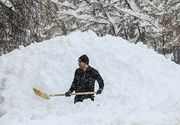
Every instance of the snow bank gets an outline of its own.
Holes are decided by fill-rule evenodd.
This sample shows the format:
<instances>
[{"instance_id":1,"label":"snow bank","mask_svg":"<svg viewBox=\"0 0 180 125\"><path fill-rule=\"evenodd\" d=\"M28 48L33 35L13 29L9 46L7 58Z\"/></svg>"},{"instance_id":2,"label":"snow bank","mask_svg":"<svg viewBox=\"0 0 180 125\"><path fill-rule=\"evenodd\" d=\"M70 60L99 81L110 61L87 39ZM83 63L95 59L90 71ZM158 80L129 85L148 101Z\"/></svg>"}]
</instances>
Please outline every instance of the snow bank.
<instances>
[{"instance_id":1,"label":"snow bank","mask_svg":"<svg viewBox=\"0 0 180 125\"><path fill-rule=\"evenodd\" d=\"M32 44L26 48L22 47L20 50L16 50L0 57L0 86L4 86L2 91L0 91L5 100L4 102L0 104L0 113L5 113L0 119L0 125L9 125L13 124L22 125L32 125L36 124L51 125L49 124L58 125L110 125L172 125L179 124L180 116L180 76L179 78L180 70L179 65L167 60L162 56L148 49L143 44L133 45L122 39L110 36L98 37L91 31L83 33L79 32L75 32L65 37L63 36L54 38L45 42ZM73 104L73 97L68 98L62 97L57 97L53 98L48 101L35 96L32 90L33 87L37 87L48 93L62 93L68 90L71 84L73 78L74 72L77 67L77 58L84 53L88 55L90 59L90 65L98 69L105 81L105 88L102 95L97 95L94 102L87 100L83 103Z\"/></svg>"}]
</instances>

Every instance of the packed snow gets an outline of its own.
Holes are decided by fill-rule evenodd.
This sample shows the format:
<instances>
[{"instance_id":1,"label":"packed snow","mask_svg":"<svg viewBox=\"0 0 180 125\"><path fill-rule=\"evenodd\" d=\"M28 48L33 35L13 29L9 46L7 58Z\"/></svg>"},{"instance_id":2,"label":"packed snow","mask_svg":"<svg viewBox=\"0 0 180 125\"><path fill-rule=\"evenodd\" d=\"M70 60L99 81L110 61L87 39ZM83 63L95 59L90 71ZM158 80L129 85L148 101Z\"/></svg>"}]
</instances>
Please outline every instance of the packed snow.
<instances>
[{"instance_id":1,"label":"packed snow","mask_svg":"<svg viewBox=\"0 0 180 125\"><path fill-rule=\"evenodd\" d=\"M0 105L0 125L33 125L37 124L50 125L50 124L57 125L175 125L180 124L180 76L180 66L168 60L162 55L158 54L144 45L142 44L132 44L121 38L111 36L97 37L95 33L89 31L84 33L78 32L74 32L67 36L56 37L41 43L34 43L27 47L23 47L0 57L0 92L2 101ZM95 97L95 101L86 100L82 103L73 104L73 97L53 97L49 100L38 97L33 93L32 88L36 87L49 94L62 93L66 92L69 88L73 79L75 69L78 67L77 63L78 57L83 54L87 54L89 57L91 66L98 69L105 82L105 87L103 93ZM98 85L96 82L96 90L98 89Z\"/></svg>"}]
</instances>

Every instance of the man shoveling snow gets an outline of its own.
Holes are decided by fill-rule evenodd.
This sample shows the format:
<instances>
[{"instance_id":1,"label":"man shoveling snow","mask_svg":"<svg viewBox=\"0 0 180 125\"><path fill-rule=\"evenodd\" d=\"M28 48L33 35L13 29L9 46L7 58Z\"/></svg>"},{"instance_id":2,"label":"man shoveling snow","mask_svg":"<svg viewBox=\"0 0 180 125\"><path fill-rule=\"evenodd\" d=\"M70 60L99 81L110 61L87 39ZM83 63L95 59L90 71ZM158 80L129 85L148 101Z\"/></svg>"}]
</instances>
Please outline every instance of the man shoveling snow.
<instances>
[{"instance_id":1,"label":"man shoveling snow","mask_svg":"<svg viewBox=\"0 0 180 125\"><path fill-rule=\"evenodd\" d=\"M78 60L79 67L75 72L74 79L70 88L68 92L65 93L66 98L67 97L71 96L71 94L74 90L76 92L74 93L85 92L94 92L95 83L96 79L99 85L99 88L96 93L97 94L101 94L103 90L104 86L104 82L101 76L98 71L89 65L89 60L87 56L88 55L82 55ZM76 95L74 99L74 103L79 102L83 102L84 99L92 99L90 100L94 101L94 94L89 94L87 95Z\"/></svg>"}]
</instances>

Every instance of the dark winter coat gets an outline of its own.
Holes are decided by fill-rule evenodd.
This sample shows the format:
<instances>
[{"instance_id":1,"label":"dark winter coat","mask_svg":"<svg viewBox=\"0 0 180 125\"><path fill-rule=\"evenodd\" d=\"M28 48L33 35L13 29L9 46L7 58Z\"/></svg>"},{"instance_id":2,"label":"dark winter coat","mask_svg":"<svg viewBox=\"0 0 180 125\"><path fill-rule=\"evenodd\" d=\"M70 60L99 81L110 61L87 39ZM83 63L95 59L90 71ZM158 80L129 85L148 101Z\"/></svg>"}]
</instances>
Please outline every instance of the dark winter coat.
<instances>
[{"instance_id":1,"label":"dark winter coat","mask_svg":"<svg viewBox=\"0 0 180 125\"><path fill-rule=\"evenodd\" d=\"M90 66L85 70L87 71L84 71L81 69L80 68L76 69L74 77L74 79L71 86L69 90L71 92L75 91L76 93L81 92L94 92L95 83L96 79L99 85L99 88L102 89L104 88L104 82L101 76L98 71ZM76 96L74 101L75 103L79 101L83 101L84 99L89 98L92 100L94 100L94 96L92 95L85 95L81 96Z\"/></svg>"}]
</instances>

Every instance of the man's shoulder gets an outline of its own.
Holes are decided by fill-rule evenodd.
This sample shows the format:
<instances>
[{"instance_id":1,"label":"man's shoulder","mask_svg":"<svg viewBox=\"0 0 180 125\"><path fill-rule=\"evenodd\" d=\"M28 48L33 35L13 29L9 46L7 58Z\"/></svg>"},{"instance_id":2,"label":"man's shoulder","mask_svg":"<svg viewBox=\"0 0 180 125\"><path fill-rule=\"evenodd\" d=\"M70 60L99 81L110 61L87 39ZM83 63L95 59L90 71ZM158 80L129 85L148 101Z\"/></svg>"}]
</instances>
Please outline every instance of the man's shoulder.
<instances>
[{"instance_id":1,"label":"man's shoulder","mask_svg":"<svg viewBox=\"0 0 180 125\"><path fill-rule=\"evenodd\" d=\"M82 69L78 68L74 71L78 72L81 71L81 70Z\"/></svg>"},{"instance_id":2,"label":"man's shoulder","mask_svg":"<svg viewBox=\"0 0 180 125\"><path fill-rule=\"evenodd\" d=\"M97 72L98 70L91 66L89 66L87 70L90 71ZM81 72L83 70L81 68L77 68L76 71L77 72Z\"/></svg>"},{"instance_id":3,"label":"man's shoulder","mask_svg":"<svg viewBox=\"0 0 180 125\"><path fill-rule=\"evenodd\" d=\"M97 72L98 70L93 67L89 66L90 68L89 69L93 72Z\"/></svg>"}]
</instances>

